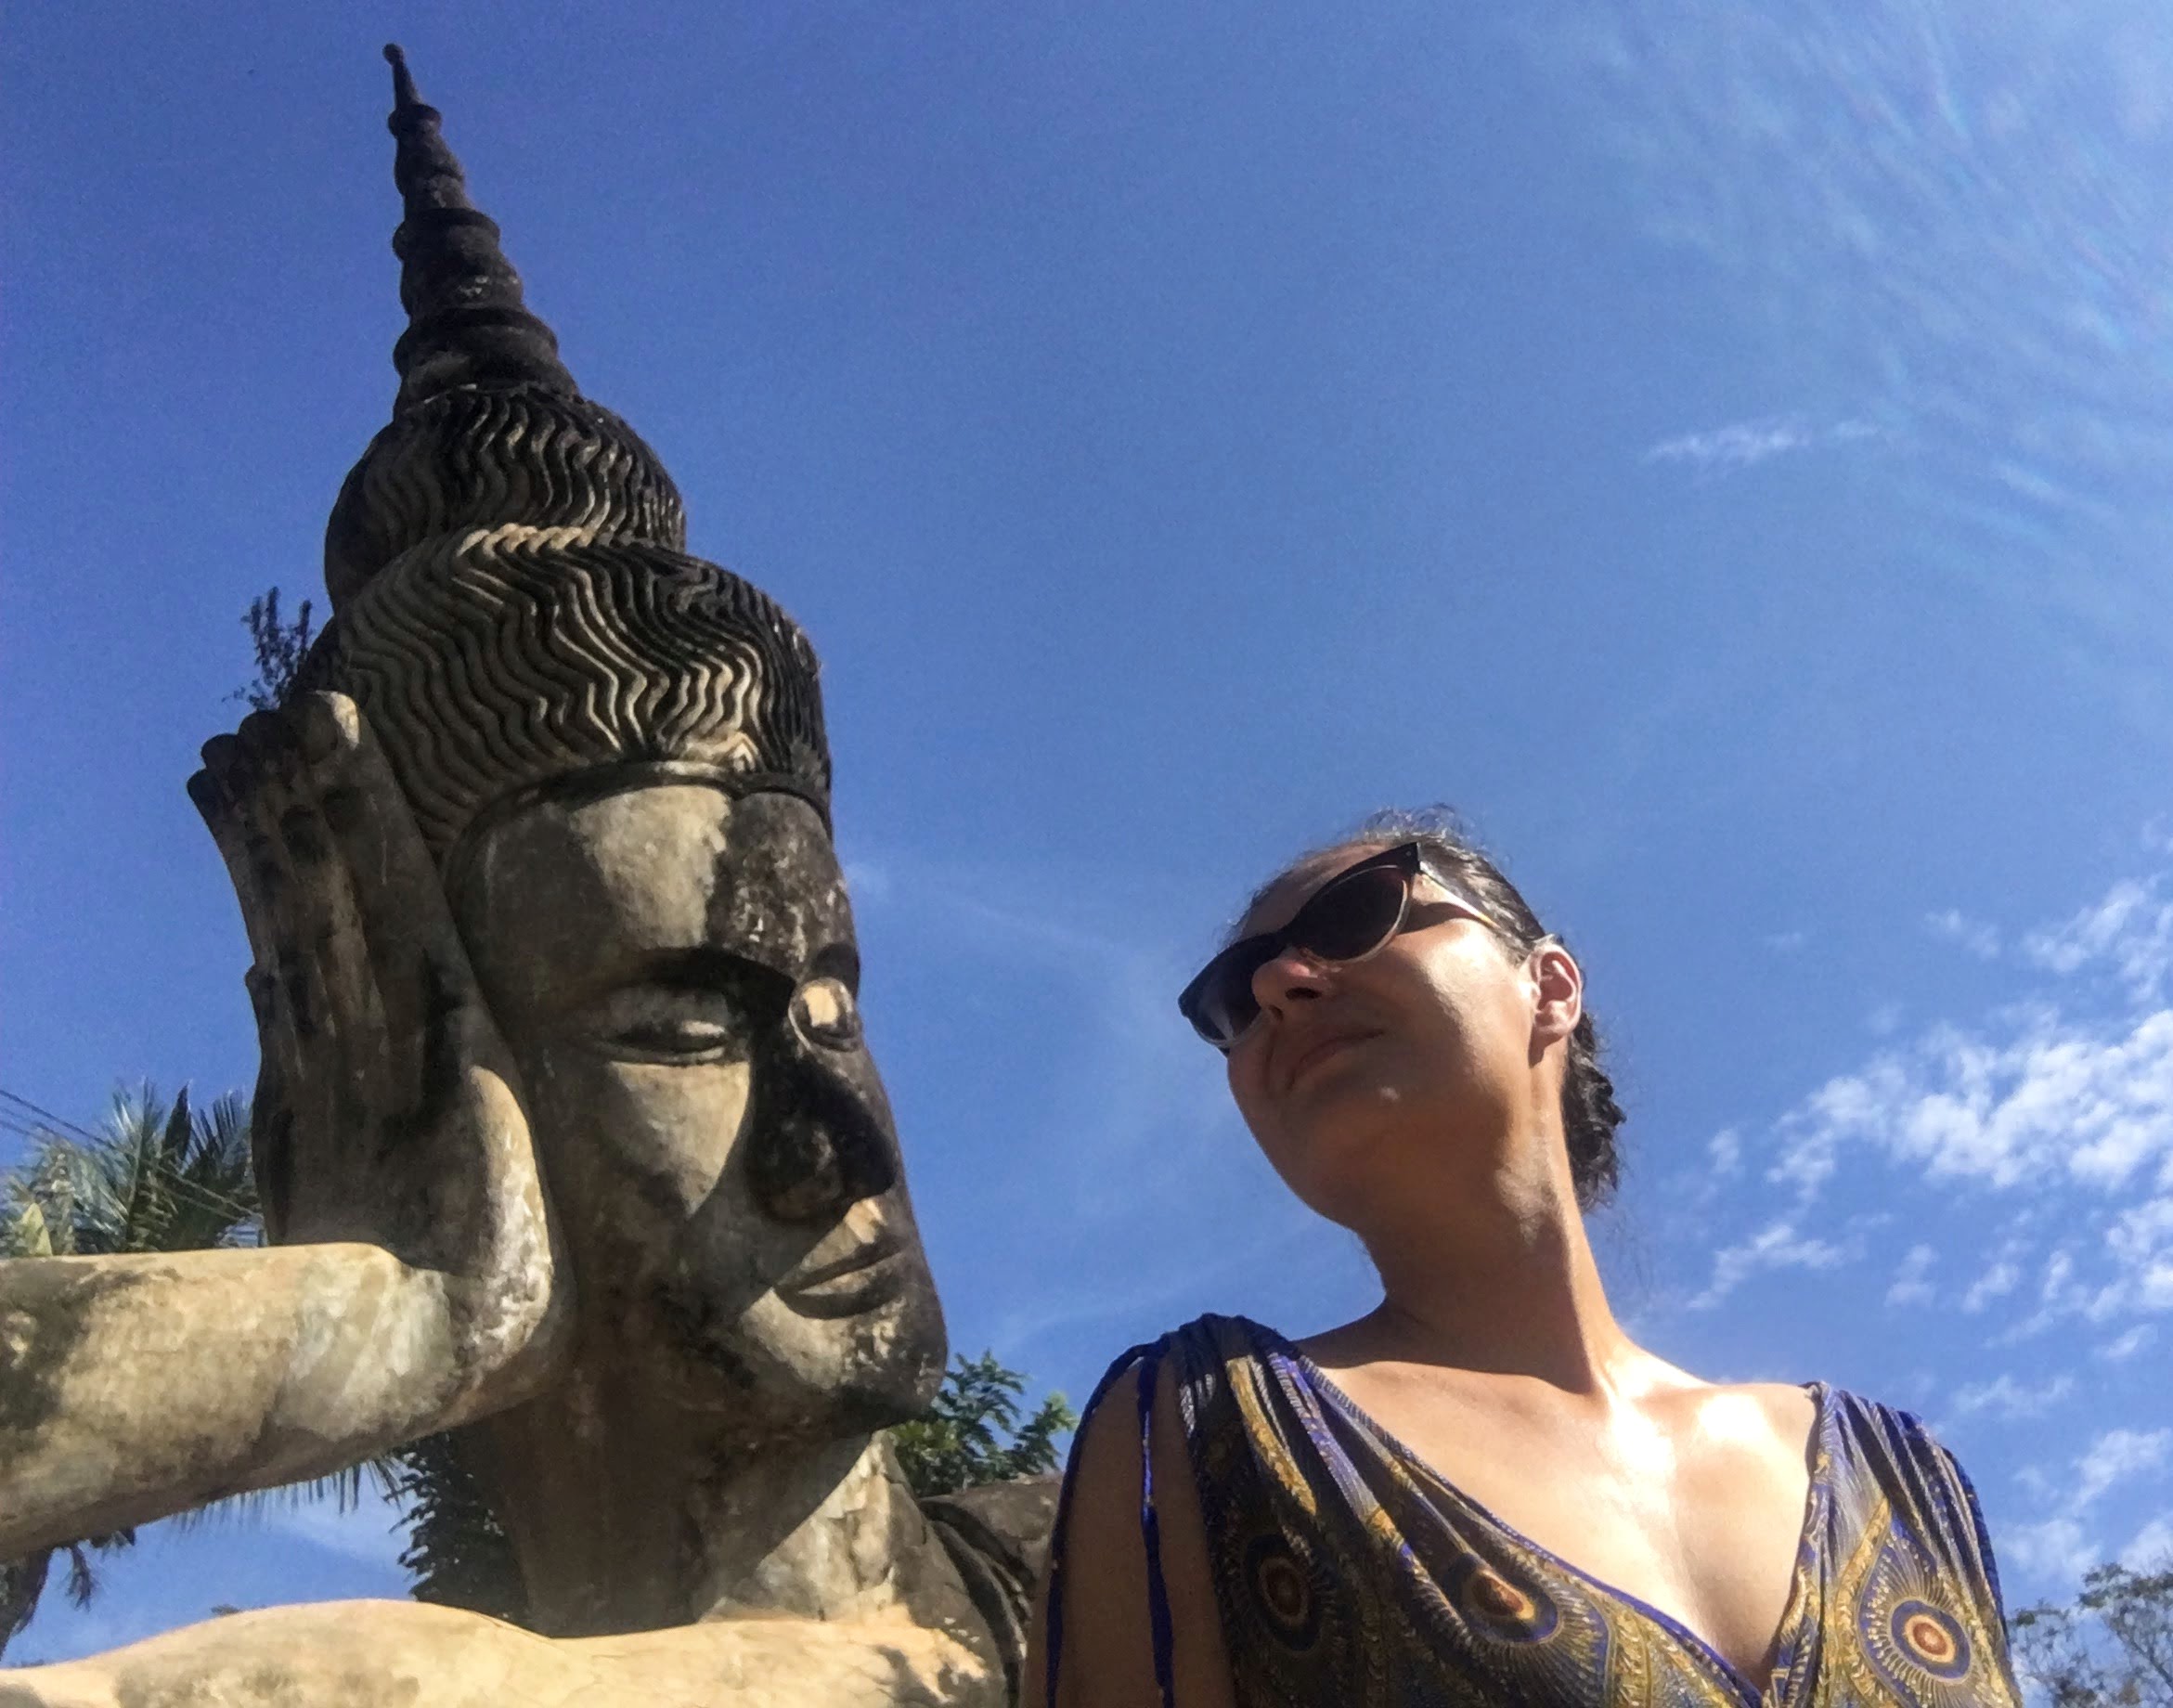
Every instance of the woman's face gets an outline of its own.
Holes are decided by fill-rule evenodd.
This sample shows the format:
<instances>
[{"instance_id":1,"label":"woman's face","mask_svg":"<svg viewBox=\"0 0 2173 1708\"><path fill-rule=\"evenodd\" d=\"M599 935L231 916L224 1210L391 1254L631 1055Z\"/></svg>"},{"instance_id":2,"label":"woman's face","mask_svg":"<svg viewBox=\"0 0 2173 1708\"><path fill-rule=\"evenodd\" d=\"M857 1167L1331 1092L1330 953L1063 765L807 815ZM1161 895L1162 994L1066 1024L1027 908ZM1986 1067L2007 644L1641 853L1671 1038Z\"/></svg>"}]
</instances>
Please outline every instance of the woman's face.
<instances>
[{"instance_id":1,"label":"woman's face","mask_svg":"<svg viewBox=\"0 0 2173 1708\"><path fill-rule=\"evenodd\" d=\"M1362 1231L1401 1195L1484 1193L1505 1174L1561 1152L1559 1057L1579 1012L1580 983L1574 962L1556 944L1515 955L1500 933L1447 900L1430 878L1415 878L1403 930L1373 954L1353 963L1322 965L1288 949L1258 970L1252 986L1261 1015L1228 1053L1227 1072L1234 1098L1271 1164L1304 1202L1330 1219ZM1279 880L1245 918L1240 937L1280 928L1324 882L1386 844L1360 842L1307 860Z\"/></svg>"}]
</instances>

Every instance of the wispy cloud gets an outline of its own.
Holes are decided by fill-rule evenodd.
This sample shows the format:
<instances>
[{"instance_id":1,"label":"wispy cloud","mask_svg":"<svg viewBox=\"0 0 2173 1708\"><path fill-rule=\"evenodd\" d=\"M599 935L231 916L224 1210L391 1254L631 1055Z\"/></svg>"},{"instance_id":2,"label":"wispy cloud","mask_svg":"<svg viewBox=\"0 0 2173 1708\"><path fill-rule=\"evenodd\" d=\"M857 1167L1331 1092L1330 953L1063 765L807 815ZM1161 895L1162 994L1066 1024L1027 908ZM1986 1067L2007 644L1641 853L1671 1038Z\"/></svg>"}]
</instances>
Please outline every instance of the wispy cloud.
<instances>
[{"instance_id":1,"label":"wispy cloud","mask_svg":"<svg viewBox=\"0 0 2173 1708\"><path fill-rule=\"evenodd\" d=\"M1962 1299L1962 1310L1973 1313L1983 1311L1990 1302L2012 1293L2022 1280L2023 1272L2017 1258L2022 1254L2011 1242L1969 1287Z\"/></svg>"},{"instance_id":2,"label":"wispy cloud","mask_svg":"<svg viewBox=\"0 0 2173 1708\"><path fill-rule=\"evenodd\" d=\"M1743 421L1717 428L1686 433L1656 443L1645 452L1645 462L1687 464L1701 472L1723 473L1748 468L1786 453L1833 446L1883 436L1881 429L1869 422L1852 419L1820 425L1801 415L1785 414Z\"/></svg>"},{"instance_id":3,"label":"wispy cloud","mask_svg":"<svg viewBox=\"0 0 2173 1708\"><path fill-rule=\"evenodd\" d=\"M1824 1187L1844 1145L1869 1145L1939 1179L1969 1179L2000 1189L2063 1178L2115 1188L2137 1180L2173 1189L2173 1009L2107 1023L2069 1023L2049 1009L2011 1016L2009 1035L1948 1026L1936 1027L1908 1049L1884 1052L1858 1071L1829 1080L1778 1124L1787 1140L1770 1178L1794 1186L1806 1202ZM2155 1230L2138 1223L2134 1237L2151 1245Z\"/></svg>"},{"instance_id":4,"label":"wispy cloud","mask_svg":"<svg viewBox=\"0 0 2173 1708\"><path fill-rule=\"evenodd\" d=\"M1925 926L1935 936L1954 943L1976 957L1989 961L1997 958L1999 952L1999 940L1997 929L1989 924L1971 918L1956 909L1950 908L1925 916Z\"/></svg>"},{"instance_id":5,"label":"wispy cloud","mask_svg":"<svg viewBox=\"0 0 2173 1708\"><path fill-rule=\"evenodd\" d=\"M1998 964L2022 997L1975 1016L1897 1029L1769 1123L1729 1126L1728 1152L1747 1176L1780 1191L1678 1308L1705 1312L1763 1275L1830 1270L1876 1250L1884 1260L1871 1296L1900 1311L1951 1305L1978 1347L2035 1342L2076 1372L2016 1358L2009 1374L1966 1365L1946 1383L1949 1416L1982 1428L2030 1430L2034 1419L2074 1417L2088 1392L2165 1340L2158 1320L2173 1310L2173 864L2102 889L2091 903L2034 929L1995 929L1961 908L1926 918L1928 930ZM2004 1520L2020 1564L2057 1580L2109 1556L2123 1538L2095 1518L2115 1502L2104 1490L2173 1464L2153 1414L2092 1416L2102 1430L2089 1454L2043 1481L2035 1526ZM1890 1212L1903 1236L1880 1235L1856 1210L1872 1203ZM2151 1514L2148 1508L2120 1514L2129 1530Z\"/></svg>"},{"instance_id":6,"label":"wispy cloud","mask_svg":"<svg viewBox=\"0 0 2173 1708\"><path fill-rule=\"evenodd\" d=\"M2154 1325L2139 1324L2096 1349L2096 1355L2106 1362L2122 1363L2134 1356L2146 1348L2154 1340L2156 1332Z\"/></svg>"},{"instance_id":7,"label":"wispy cloud","mask_svg":"<svg viewBox=\"0 0 2173 1708\"><path fill-rule=\"evenodd\" d=\"M1838 1266L1851 1255L1843 1246L1799 1234L1791 1222L1783 1220L1771 1223L1749 1240L1722 1249L1715 1257L1711 1279L1705 1289L1688 1301L1688 1309L1706 1310L1717 1305L1744 1282L1761 1273L1784 1269L1823 1270Z\"/></svg>"},{"instance_id":8,"label":"wispy cloud","mask_svg":"<svg viewBox=\"0 0 2173 1708\"><path fill-rule=\"evenodd\" d=\"M2078 1579L2102 1558L2099 1546L2077 1519L2063 1515L2032 1523L2010 1525L2001 1533L1998 1546L2003 1563L2019 1565L2048 1579L2071 1581Z\"/></svg>"},{"instance_id":9,"label":"wispy cloud","mask_svg":"<svg viewBox=\"0 0 2173 1708\"><path fill-rule=\"evenodd\" d=\"M2031 933L2023 940L2023 953L2037 964L2063 977L2094 966L2113 971L2138 1003L2156 1001L2173 966L2173 900L2167 898L2162 877L2116 883L2102 899L2059 925Z\"/></svg>"},{"instance_id":10,"label":"wispy cloud","mask_svg":"<svg viewBox=\"0 0 2173 1708\"><path fill-rule=\"evenodd\" d=\"M1965 1386L1955 1393L1952 1404L1957 1413L1965 1416L1983 1414L2009 1420L2040 1416L2052 1409L2075 1391L2074 1378L2064 1373L2037 1386L2018 1382L2013 1376L2004 1373L1990 1381Z\"/></svg>"},{"instance_id":11,"label":"wispy cloud","mask_svg":"<svg viewBox=\"0 0 2173 1708\"><path fill-rule=\"evenodd\" d=\"M2122 1427L2101 1432L2075 1463L2077 1480L2072 1504L2078 1508L2089 1506L2117 1483L2163 1469L2173 1443L2173 1428L2141 1432Z\"/></svg>"},{"instance_id":12,"label":"wispy cloud","mask_svg":"<svg viewBox=\"0 0 2173 1708\"><path fill-rule=\"evenodd\" d=\"M2166 1562L2173 1558L2173 1514L2161 1514L2145 1523L2119 1555L2120 1562L2131 1571L2143 1572L2166 1569Z\"/></svg>"},{"instance_id":13,"label":"wispy cloud","mask_svg":"<svg viewBox=\"0 0 2173 1708\"><path fill-rule=\"evenodd\" d=\"M1933 1246L1920 1243L1909 1249L1897 1270L1885 1296L1888 1306L1902 1307L1931 1304L1934 1297L1934 1290L1928 1278L1937 1258Z\"/></svg>"},{"instance_id":14,"label":"wispy cloud","mask_svg":"<svg viewBox=\"0 0 2173 1708\"><path fill-rule=\"evenodd\" d=\"M2026 1471L2021 1480L2041 1497L2051 1496L2053 1510L2035 1522L2007 1526L2000 1538L1999 1550L2011 1560L2049 1578L2073 1582L2111 1553L2095 1528L2092 1509L2105 1494L2122 1484L2156 1479L2173 1457L2173 1428L2145 1431L2116 1427L2100 1432L2072 1462L2065 1489L2040 1470ZM2150 1519L2117 1554L2124 1563L2138 1567L2155 1562L2173 1546L2173 1514Z\"/></svg>"}]
</instances>

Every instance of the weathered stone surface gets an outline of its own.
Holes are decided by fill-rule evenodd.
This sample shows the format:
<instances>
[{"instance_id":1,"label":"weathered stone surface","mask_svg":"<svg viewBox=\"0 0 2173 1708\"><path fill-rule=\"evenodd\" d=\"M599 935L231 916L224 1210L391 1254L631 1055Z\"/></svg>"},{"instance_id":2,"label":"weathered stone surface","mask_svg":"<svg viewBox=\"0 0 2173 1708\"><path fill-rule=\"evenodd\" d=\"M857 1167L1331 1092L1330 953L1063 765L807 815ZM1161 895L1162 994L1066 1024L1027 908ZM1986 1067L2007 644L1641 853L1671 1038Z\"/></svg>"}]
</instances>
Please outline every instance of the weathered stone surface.
<instances>
[{"instance_id":1,"label":"weathered stone surface","mask_svg":"<svg viewBox=\"0 0 2173 1708\"><path fill-rule=\"evenodd\" d=\"M0 1558L308 1474L457 1424L520 1560L535 1632L443 1608L378 1602L263 1611L0 1682L0 1703L999 1703L1013 1694L1054 1493L1046 1479L918 1504L878 1432L925 1404L945 1362L943 1321L912 1214L894 1124L857 1014L858 947L827 819L830 775L812 648L758 589L686 552L678 494L648 446L577 391L395 55L405 335L396 412L342 490L326 543L333 615L290 705L211 743L191 790L226 855L249 932L262 1061L254 1119L270 1249L0 1264Z\"/></svg>"}]
</instances>

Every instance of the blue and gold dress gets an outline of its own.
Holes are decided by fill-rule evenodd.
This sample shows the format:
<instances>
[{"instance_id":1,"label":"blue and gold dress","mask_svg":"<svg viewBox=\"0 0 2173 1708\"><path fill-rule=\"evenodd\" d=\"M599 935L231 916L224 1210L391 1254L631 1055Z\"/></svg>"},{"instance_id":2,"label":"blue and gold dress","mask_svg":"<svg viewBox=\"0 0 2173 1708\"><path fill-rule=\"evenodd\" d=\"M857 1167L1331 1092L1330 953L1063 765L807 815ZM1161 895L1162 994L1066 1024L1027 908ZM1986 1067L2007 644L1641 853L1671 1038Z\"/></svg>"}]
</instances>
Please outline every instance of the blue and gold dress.
<instances>
[{"instance_id":1,"label":"blue and gold dress","mask_svg":"<svg viewBox=\"0 0 2173 1708\"><path fill-rule=\"evenodd\" d=\"M1993 1557L1973 1493L1958 1464L1910 1415L1818 1384L1807 1510L1773 1672L1764 1692L1675 1619L1588 1575L1516 1533L1398 1444L1282 1336L1242 1318L1207 1316L1118 1360L1088 1410L1124 1369L1140 1366L1141 1507L1156 1667L1165 1708L1172 1708L1170 1614L1161 1575L1149 1437L1159 1370L1170 1364L1205 1524L1214 1589L1240 1708L1973 1708L2018 1704ZM1052 1544L1046 1699L1054 1704L1061 1656L1064 1541L1070 1493L1068 1475Z\"/></svg>"}]
</instances>

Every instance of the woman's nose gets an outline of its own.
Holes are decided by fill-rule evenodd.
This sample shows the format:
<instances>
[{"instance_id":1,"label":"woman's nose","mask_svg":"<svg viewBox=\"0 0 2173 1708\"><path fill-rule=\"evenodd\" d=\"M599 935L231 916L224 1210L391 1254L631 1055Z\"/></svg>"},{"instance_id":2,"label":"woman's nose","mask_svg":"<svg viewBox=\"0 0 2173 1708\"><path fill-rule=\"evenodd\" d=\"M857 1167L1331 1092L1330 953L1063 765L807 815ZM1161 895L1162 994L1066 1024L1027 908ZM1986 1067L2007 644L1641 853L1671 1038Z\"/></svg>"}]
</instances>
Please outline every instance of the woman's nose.
<instances>
[{"instance_id":1,"label":"woman's nose","mask_svg":"<svg viewBox=\"0 0 2173 1708\"><path fill-rule=\"evenodd\" d=\"M1332 989L1333 976L1322 964L1294 947L1287 946L1255 970L1252 980L1252 994L1262 1012L1286 1013L1294 1004L1317 1000Z\"/></svg>"}]
</instances>

